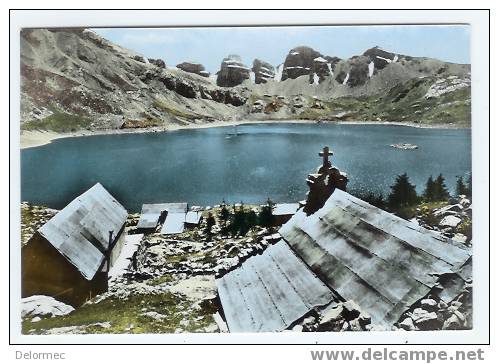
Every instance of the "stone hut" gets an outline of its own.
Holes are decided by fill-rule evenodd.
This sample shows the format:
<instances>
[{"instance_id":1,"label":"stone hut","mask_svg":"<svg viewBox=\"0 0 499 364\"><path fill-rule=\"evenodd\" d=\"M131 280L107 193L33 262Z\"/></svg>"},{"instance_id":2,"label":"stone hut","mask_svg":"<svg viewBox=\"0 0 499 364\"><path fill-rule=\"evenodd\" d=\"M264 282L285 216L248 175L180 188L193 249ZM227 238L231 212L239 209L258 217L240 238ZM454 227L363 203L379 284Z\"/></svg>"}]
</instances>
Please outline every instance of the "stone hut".
<instances>
[{"instance_id":1,"label":"stone hut","mask_svg":"<svg viewBox=\"0 0 499 364\"><path fill-rule=\"evenodd\" d=\"M126 210L101 184L97 184L76 198L37 231L23 248L21 253L22 265L22 296L43 295L52 296L58 300L75 306L79 306L88 299L107 290L108 286L108 272L120 254L125 238L125 225L128 214Z\"/></svg>"}]
</instances>

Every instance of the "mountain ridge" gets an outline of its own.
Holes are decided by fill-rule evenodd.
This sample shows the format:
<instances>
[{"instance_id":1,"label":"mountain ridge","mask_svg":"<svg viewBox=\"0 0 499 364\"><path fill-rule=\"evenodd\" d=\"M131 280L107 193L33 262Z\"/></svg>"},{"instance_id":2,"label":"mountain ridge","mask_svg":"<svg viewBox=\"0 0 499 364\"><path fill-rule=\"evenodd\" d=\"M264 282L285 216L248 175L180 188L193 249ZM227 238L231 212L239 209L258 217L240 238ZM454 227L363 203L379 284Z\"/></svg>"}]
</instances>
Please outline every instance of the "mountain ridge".
<instances>
[{"instance_id":1,"label":"mountain ridge","mask_svg":"<svg viewBox=\"0 0 499 364\"><path fill-rule=\"evenodd\" d=\"M201 64L184 62L172 68L162 59L149 59L138 53L115 44L87 29L75 28L63 29L24 29L21 33L21 129L65 131L162 127L166 125L192 125L209 123L215 121L292 119L380 121L400 121L430 124L434 123L470 126L471 110L470 92L471 80L470 66L445 62L434 59L396 54L373 46L361 55L345 59L321 54L310 47L302 46L291 49L281 65L274 66L263 60L255 59L252 66L244 65L237 55L230 55L222 61L220 71L215 75L209 75Z\"/></svg>"}]
</instances>

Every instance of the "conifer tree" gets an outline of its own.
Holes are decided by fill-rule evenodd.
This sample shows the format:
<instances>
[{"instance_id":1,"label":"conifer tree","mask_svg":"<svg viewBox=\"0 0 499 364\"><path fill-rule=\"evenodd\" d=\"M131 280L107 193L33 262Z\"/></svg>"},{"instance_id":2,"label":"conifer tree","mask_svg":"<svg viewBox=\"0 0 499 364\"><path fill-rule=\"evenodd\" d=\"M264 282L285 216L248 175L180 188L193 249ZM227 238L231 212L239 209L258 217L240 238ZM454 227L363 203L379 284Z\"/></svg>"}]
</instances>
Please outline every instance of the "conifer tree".
<instances>
[{"instance_id":1,"label":"conifer tree","mask_svg":"<svg viewBox=\"0 0 499 364\"><path fill-rule=\"evenodd\" d=\"M459 176L457 180L456 185L455 192L456 196L463 195L468 195L468 189L464 181L462 176Z\"/></svg>"},{"instance_id":2,"label":"conifer tree","mask_svg":"<svg viewBox=\"0 0 499 364\"><path fill-rule=\"evenodd\" d=\"M443 201L448 199L450 195L447 188L445 184L445 179L442 174L439 174L437 178L435 180L435 193L434 200L437 201Z\"/></svg>"},{"instance_id":3,"label":"conifer tree","mask_svg":"<svg viewBox=\"0 0 499 364\"><path fill-rule=\"evenodd\" d=\"M391 188L391 192L388 198L388 206L392 208L396 208L414 205L418 202L418 197L416 191L415 186L410 183L408 175L405 172L404 174L397 176L395 183Z\"/></svg>"},{"instance_id":4,"label":"conifer tree","mask_svg":"<svg viewBox=\"0 0 499 364\"><path fill-rule=\"evenodd\" d=\"M472 176L471 173L468 177L467 182L467 194L465 194L469 197L473 196L472 195Z\"/></svg>"},{"instance_id":5,"label":"conifer tree","mask_svg":"<svg viewBox=\"0 0 499 364\"><path fill-rule=\"evenodd\" d=\"M423 193L423 198L427 201L434 201L435 199L435 192L436 186L432 176L430 176L427 181L425 189Z\"/></svg>"},{"instance_id":6,"label":"conifer tree","mask_svg":"<svg viewBox=\"0 0 499 364\"><path fill-rule=\"evenodd\" d=\"M274 204L269 198L266 205L262 207L260 212L258 216L258 221L259 225L265 227L269 227L273 226L274 220L274 218L272 214Z\"/></svg>"},{"instance_id":7,"label":"conifer tree","mask_svg":"<svg viewBox=\"0 0 499 364\"><path fill-rule=\"evenodd\" d=\"M207 217L205 231L207 238L208 241L210 241L212 237L212 232L211 230L214 225L215 225L216 221L211 212L210 212Z\"/></svg>"}]
</instances>

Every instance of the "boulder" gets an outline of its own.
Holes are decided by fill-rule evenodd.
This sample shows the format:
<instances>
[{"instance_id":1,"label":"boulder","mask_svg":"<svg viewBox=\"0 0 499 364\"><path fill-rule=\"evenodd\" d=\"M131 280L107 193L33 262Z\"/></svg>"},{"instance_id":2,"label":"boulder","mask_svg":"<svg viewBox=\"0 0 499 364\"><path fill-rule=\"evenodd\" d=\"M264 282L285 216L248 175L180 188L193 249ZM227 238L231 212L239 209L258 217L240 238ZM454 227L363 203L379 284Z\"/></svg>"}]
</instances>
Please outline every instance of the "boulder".
<instances>
[{"instance_id":1,"label":"boulder","mask_svg":"<svg viewBox=\"0 0 499 364\"><path fill-rule=\"evenodd\" d=\"M231 87L239 85L245 80L250 78L250 69L242 63L241 58L237 55L229 55L228 57L224 58L221 64L221 68L219 72L217 72L217 78L216 82L218 86L227 87Z\"/></svg>"},{"instance_id":2,"label":"boulder","mask_svg":"<svg viewBox=\"0 0 499 364\"><path fill-rule=\"evenodd\" d=\"M358 304L351 300L350 300L348 301L347 301L342 304L343 310L342 314L344 318L348 321L355 319L360 316L361 312L361 310Z\"/></svg>"},{"instance_id":3,"label":"boulder","mask_svg":"<svg viewBox=\"0 0 499 364\"><path fill-rule=\"evenodd\" d=\"M303 331L308 332L312 332L317 330L318 323L317 322L316 317L312 316L309 316L303 320L301 324L303 328Z\"/></svg>"},{"instance_id":4,"label":"boulder","mask_svg":"<svg viewBox=\"0 0 499 364\"><path fill-rule=\"evenodd\" d=\"M342 304L332 308L326 311L320 319L318 327L318 331L332 331L337 325L339 320L343 320L343 308Z\"/></svg>"},{"instance_id":5,"label":"boulder","mask_svg":"<svg viewBox=\"0 0 499 364\"><path fill-rule=\"evenodd\" d=\"M399 323L399 327L407 331L412 331L416 330L416 328L414 324L412 319L410 317L406 317L403 321Z\"/></svg>"},{"instance_id":6,"label":"boulder","mask_svg":"<svg viewBox=\"0 0 499 364\"><path fill-rule=\"evenodd\" d=\"M262 61L258 59L255 59L253 63L252 72L254 72L255 76L255 83L258 84L265 83L270 80L273 80L275 76L275 68L269 63Z\"/></svg>"},{"instance_id":7,"label":"boulder","mask_svg":"<svg viewBox=\"0 0 499 364\"><path fill-rule=\"evenodd\" d=\"M166 66L165 62L161 59L157 59L149 58L148 60L150 64L152 64L160 68L166 68Z\"/></svg>"},{"instance_id":8,"label":"boulder","mask_svg":"<svg viewBox=\"0 0 499 364\"><path fill-rule=\"evenodd\" d=\"M200 75L204 77L209 77L210 73L206 71L204 66L202 64L196 63L187 62L183 62L179 64L178 63L176 67L186 72L192 73Z\"/></svg>"},{"instance_id":9,"label":"boulder","mask_svg":"<svg viewBox=\"0 0 499 364\"><path fill-rule=\"evenodd\" d=\"M429 312L421 308L416 308L413 312L409 314L415 325L418 329L427 330L438 329L439 324L438 323L438 317L436 312Z\"/></svg>"},{"instance_id":10,"label":"boulder","mask_svg":"<svg viewBox=\"0 0 499 364\"><path fill-rule=\"evenodd\" d=\"M447 215L449 216L445 216L439 223L439 226L442 227L448 227L453 229L457 227L461 222L462 221L459 217L451 215Z\"/></svg>"},{"instance_id":11,"label":"boulder","mask_svg":"<svg viewBox=\"0 0 499 364\"><path fill-rule=\"evenodd\" d=\"M460 204L455 204L451 205L448 205L438 209L432 214L437 217L451 215L455 215L455 213L457 213L463 210L463 206Z\"/></svg>"},{"instance_id":12,"label":"boulder","mask_svg":"<svg viewBox=\"0 0 499 364\"><path fill-rule=\"evenodd\" d=\"M467 236L461 233L456 233L458 234L454 234L452 237L453 240L464 244L465 243L467 242Z\"/></svg>"},{"instance_id":13,"label":"boulder","mask_svg":"<svg viewBox=\"0 0 499 364\"><path fill-rule=\"evenodd\" d=\"M434 299L429 298L421 300L420 305L421 303L421 308L430 312L435 311L438 309L438 304Z\"/></svg>"},{"instance_id":14,"label":"boulder","mask_svg":"<svg viewBox=\"0 0 499 364\"><path fill-rule=\"evenodd\" d=\"M52 297L41 295L36 295L21 299L21 317L48 317L63 316L69 314L75 309L71 306L56 300Z\"/></svg>"}]
</instances>

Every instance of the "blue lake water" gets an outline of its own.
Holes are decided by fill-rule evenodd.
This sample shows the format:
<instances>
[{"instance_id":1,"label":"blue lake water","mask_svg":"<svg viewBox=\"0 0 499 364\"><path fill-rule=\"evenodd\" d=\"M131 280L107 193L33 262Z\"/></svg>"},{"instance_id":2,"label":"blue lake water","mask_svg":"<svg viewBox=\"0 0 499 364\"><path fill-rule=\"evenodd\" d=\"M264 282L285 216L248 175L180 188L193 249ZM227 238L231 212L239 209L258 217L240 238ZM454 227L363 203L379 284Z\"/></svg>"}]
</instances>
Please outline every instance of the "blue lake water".
<instances>
[{"instance_id":1,"label":"blue lake water","mask_svg":"<svg viewBox=\"0 0 499 364\"><path fill-rule=\"evenodd\" d=\"M443 173L450 191L454 189L456 177L471 173L471 131L467 129L426 129L397 126L373 125L283 124L248 124L237 127L238 136L234 136L234 127L181 130L172 132L92 136L60 139L43 146L21 150L21 200L61 209L71 200L97 182L101 183L130 211L139 211L143 203L187 201L191 205L211 205L219 203L224 199L228 202L261 203L270 198L276 202L290 202L303 200L308 189L305 180L307 174L313 172L321 162L318 153L326 144L335 152L331 162L349 175L348 189L353 192L366 191L388 193L396 175L406 172L420 193L428 177ZM420 147L414 151L391 148L390 143L414 143Z\"/></svg>"}]
</instances>

